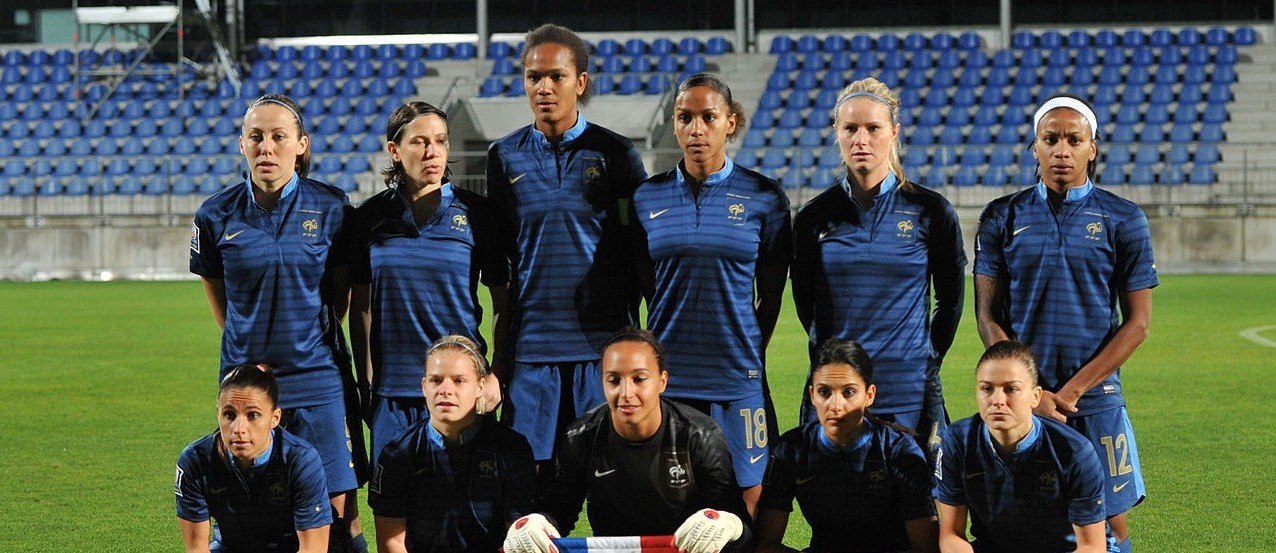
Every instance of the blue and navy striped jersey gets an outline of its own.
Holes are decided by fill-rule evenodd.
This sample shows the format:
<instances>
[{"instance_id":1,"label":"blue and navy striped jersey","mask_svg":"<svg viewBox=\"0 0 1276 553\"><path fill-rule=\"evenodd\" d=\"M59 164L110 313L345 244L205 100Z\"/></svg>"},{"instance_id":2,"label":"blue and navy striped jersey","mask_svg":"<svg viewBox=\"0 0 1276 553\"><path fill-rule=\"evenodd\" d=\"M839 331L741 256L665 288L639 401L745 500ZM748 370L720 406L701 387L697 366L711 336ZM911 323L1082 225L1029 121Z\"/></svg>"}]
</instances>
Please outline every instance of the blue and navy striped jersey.
<instances>
[{"instance_id":1,"label":"blue and navy striped jersey","mask_svg":"<svg viewBox=\"0 0 1276 553\"><path fill-rule=\"evenodd\" d=\"M931 469L915 439L884 425L865 418L865 428L856 442L841 447L827 438L819 422L810 422L786 432L773 447L758 508L791 513L795 497L812 530L809 550L836 552L908 551L910 545L905 528L905 521L935 516L931 495Z\"/></svg>"},{"instance_id":2,"label":"blue and navy striped jersey","mask_svg":"<svg viewBox=\"0 0 1276 553\"><path fill-rule=\"evenodd\" d=\"M487 166L488 195L506 223L505 246L512 268L511 307L514 315L512 331L517 362L538 363L599 359L602 346L613 332L636 321L639 291L627 251L627 215L634 188L647 176L638 153L630 140L586 121L583 115L560 143L552 143L533 126L523 127L489 146Z\"/></svg>"},{"instance_id":3,"label":"blue and navy striped jersey","mask_svg":"<svg viewBox=\"0 0 1276 553\"><path fill-rule=\"evenodd\" d=\"M947 428L938 453L934 497L945 504L966 507L971 521L971 533L980 545L976 550L997 553L1029 551L1047 553L1075 551L1077 541L1071 525L1083 526L1106 520L1106 511L1103 505L1105 476L1103 465L1089 440L1064 424L1034 416L1034 427L1007 458L1000 456L982 419L976 415L957 422Z\"/></svg>"},{"instance_id":4,"label":"blue and navy striped jersey","mask_svg":"<svg viewBox=\"0 0 1276 553\"><path fill-rule=\"evenodd\" d=\"M1006 287L1008 335L1031 345L1039 366L1042 387L1056 392L1109 342L1119 327L1119 294L1156 287L1158 280L1147 219L1138 206L1090 183L1070 190L1057 215L1050 207L1043 183L989 203L981 216L976 247L975 274L996 278ZM1081 416L1124 405L1119 370L1083 395L1077 406Z\"/></svg>"},{"instance_id":5,"label":"blue and navy striped jersey","mask_svg":"<svg viewBox=\"0 0 1276 553\"><path fill-rule=\"evenodd\" d=\"M853 339L860 343L873 361L877 398L872 409L879 413L899 413L922 409L927 367L936 368L951 344L960 320L964 294L966 257L957 216L951 204L940 194L912 183L899 184L895 174L889 174L871 206L867 210L848 193L845 178L803 206L794 220L795 257L791 269L794 299L800 319L808 333L812 355L828 339ZM936 297L932 315L930 302L932 285Z\"/></svg>"},{"instance_id":6,"label":"blue and navy striped jersey","mask_svg":"<svg viewBox=\"0 0 1276 553\"><path fill-rule=\"evenodd\" d=\"M648 308L648 325L666 348L670 377L666 394L670 397L719 401L743 398L760 392L764 358L763 338L754 307L755 276L760 266L787 264L791 253L791 222L787 197L774 180L735 164L728 158L724 168L708 177L698 197L694 197L679 168L649 178L633 195L639 237L636 255L646 255L655 268L654 294Z\"/></svg>"},{"instance_id":7,"label":"blue and navy striped jersey","mask_svg":"<svg viewBox=\"0 0 1276 553\"><path fill-rule=\"evenodd\" d=\"M536 477L532 451L526 439L516 431L489 418L479 417L478 423L463 433L460 445L445 444L442 435L425 419L408 428L403 435L388 444L381 454L369 487L368 503L376 516L406 519L406 540L410 551L459 551L489 552L498 550L503 542L507 527L519 517L532 512Z\"/></svg>"},{"instance_id":8,"label":"blue and navy striped jersey","mask_svg":"<svg viewBox=\"0 0 1276 553\"><path fill-rule=\"evenodd\" d=\"M444 184L438 209L423 225L417 226L406 199L394 188L369 198L355 210L351 225L352 246L350 283L371 285L371 311L370 348L374 373L373 389L384 397L420 397L425 357L431 343L446 335L459 333L486 347L479 328L483 316L477 293L478 281L490 286L503 286L509 279L508 264L498 243L497 223L485 200L476 194Z\"/></svg>"},{"instance_id":9,"label":"blue and navy striped jersey","mask_svg":"<svg viewBox=\"0 0 1276 553\"><path fill-rule=\"evenodd\" d=\"M232 365L244 363L269 363L279 381L280 407L287 408L325 403L342 399L342 380L336 365L333 337L340 327L321 290L327 269L344 264L344 255L332 254L343 239L337 238L349 210L348 198L340 189L311 179L293 177L273 210L267 212L255 203L249 182L226 188L204 201L196 212L191 244L190 271L203 277L224 280L227 307L221 350L222 374Z\"/></svg>"},{"instance_id":10,"label":"blue and navy striped jersey","mask_svg":"<svg viewBox=\"0 0 1276 553\"><path fill-rule=\"evenodd\" d=\"M295 551L298 547L297 532L326 526L332 522L331 511L322 460L311 444L278 427L273 433L267 460L262 465L243 470L238 467L232 457L219 451L220 433L214 432L190 444L182 451L177 462L174 488L178 518L193 522L216 521L221 535L220 543L234 551Z\"/></svg>"}]
</instances>

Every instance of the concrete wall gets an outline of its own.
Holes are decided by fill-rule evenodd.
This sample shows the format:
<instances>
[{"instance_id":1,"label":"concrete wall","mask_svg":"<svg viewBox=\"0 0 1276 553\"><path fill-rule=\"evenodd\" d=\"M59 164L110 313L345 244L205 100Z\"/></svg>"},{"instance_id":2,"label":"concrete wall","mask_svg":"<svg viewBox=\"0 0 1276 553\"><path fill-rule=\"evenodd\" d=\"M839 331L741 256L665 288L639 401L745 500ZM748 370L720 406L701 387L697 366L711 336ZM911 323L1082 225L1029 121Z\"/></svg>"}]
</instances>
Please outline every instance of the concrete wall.
<instances>
[{"instance_id":1,"label":"concrete wall","mask_svg":"<svg viewBox=\"0 0 1276 553\"><path fill-rule=\"evenodd\" d=\"M127 279L150 280L193 278L187 271L190 230L188 217L171 220L73 217L44 219L40 227L28 226L29 221L10 219L0 221L0 278L23 280L71 279ZM1159 270L1166 273L1197 272L1249 272L1276 273L1276 206L1260 206L1239 214L1236 206L1199 206L1171 209L1148 208ZM979 208L959 208L967 250L973 248ZM973 250L967 254L973 261Z\"/></svg>"}]
</instances>

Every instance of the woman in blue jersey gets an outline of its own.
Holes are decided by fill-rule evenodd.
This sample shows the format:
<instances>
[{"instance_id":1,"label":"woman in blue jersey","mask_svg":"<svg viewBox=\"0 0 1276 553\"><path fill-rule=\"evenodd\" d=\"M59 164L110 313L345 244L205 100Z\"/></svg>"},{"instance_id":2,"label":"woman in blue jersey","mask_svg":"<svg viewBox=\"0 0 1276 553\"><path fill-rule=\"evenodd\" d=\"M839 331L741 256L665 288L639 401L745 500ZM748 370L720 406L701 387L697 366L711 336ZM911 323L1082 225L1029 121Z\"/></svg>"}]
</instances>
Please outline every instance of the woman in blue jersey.
<instances>
[{"instance_id":1,"label":"woman in blue jersey","mask_svg":"<svg viewBox=\"0 0 1276 553\"><path fill-rule=\"evenodd\" d=\"M980 359L976 371L977 415L956 422L948 428L941 441L934 493L940 517L940 550L945 553L1005 553L1029 551L1043 553L1104 553L1113 545L1105 530L1104 477L1101 461L1086 437L1058 421L1032 414L1044 395L1031 349L1021 342L1003 341L990 346ZM974 541L968 541L966 534L968 516Z\"/></svg>"},{"instance_id":2,"label":"woman in blue jersey","mask_svg":"<svg viewBox=\"0 0 1276 553\"><path fill-rule=\"evenodd\" d=\"M500 318L505 306L508 265L498 245L494 219L481 196L455 187L449 182L448 157L450 146L446 114L431 104L417 101L398 106L387 121L386 140L392 164L382 171L388 189L366 200L355 210L351 223L351 340L361 382L372 387L369 421L373 464L382 448L414 423L428 415L420 384L428 345L447 334L459 334L474 340L484 353L487 345L478 329L483 315L476 291L480 279L491 291L494 318ZM499 384L492 377L485 387L487 408L494 409L500 401Z\"/></svg>"},{"instance_id":3,"label":"woman in blue jersey","mask_svg":"<svg viewBox=\"0 0 1276 553\"><path fill-rule=\"evenodd\" d=\"M218 430L186 446L177 463L174 490L181 533L186 552L222 553L268 551L327 552L332 513L319 454L306 442L278 426L281 418L276 380L267 368L254 365L232 366L220 383L218 395ZM211 520L217 520L217 532L214 536Z\"/></svg>"},{"instance_id":4,"label":"woman in blue jersey","mask_svg":"<svg viewBox=\"0 0 1276 553\"><path fill-rule=\"evenodd\" d=\"M491 552L501 548L508 525L532 510L535 482L535 467L528 441L517 432L483 415L488 365L476 342L459 335L442 336L428 351L423 378L419 382L429 407L429 417L408 427L407 431L389 442L382 452L370 488L369 504L375 514L378 551L383 553L475 551Z\"/></svg>"},{"instance_id":5,"label":"woman in blue jersey","mask_svg":"<svg viewBox=\"0 0 1276 553\"><path fill-rule=\"evenodd\" d=\"M734 163L726 152L726 143L745 123L745 114L724 81L710 74L697 74L679 84L674 102L673 129L684 156L676 168L645 180L634 195L634 215L638 258L648 304L648 326L667 347L670 371L667 395L708 413L721 425L731 448L738 483L746 490L746 502L753 511L765 467L774 417L764 382L764 353L777 319L790 256L791 236L788 200L776 181Z\"/></svg>"},{"instance_id":6,"label":"woman in blue jersey","mask_svg":"<svg viewBox=\"0 0 1276 553\"><path fill-rule=\"evenodd\" d=\"M604 402L598 367L602 346L614 330L636 322L639 292L629 264L626 226L633 224L626 216L634 189L647 175L632 141L590 121L577 109L589 99L589 48L579 36L564 27L548 24L529 32L525 39L523 84L535 122L490 144L487 163L488 196L502 215L504 247L512 268L509 296L510 317L502 317L501 325L509 324L507 353L493 359L493 372L509 387L502 418L528 437L538 462L550 459L558 433L587 410Z\"/></svg>"},{"instance_id":7,"label":"woman in blue jersey","mask_svg":"<svg viewBox=\"0 0 1276 553\"><path fill-rule=\"evenodd\" d=\"M938 193L906 180L899 158L899 99L885 84L868 77L843 88L833 111L834 131L847 175L800 209L794 221L795 258L792 265L793 294L800 319L809 336L812 358L818 345L830 339L853 339L862 345L873 360L878 393L872 414L915 431L924 448L948 422L939 381L939 364L952 343L963 308L965 253L957 216L950 202ZM804 398L802 420L813 420L808 401ZM930 296L933 289L935 299L932 311Z\"/></svg>"},{"instance_id":8,"label":"woman in blue jersey","mask_svg":"<svg viewBox=\"0 0 1276 553\"><path fill-rule=\"evenodd\" d=\"M783 434L773 448L761 496L757 520L758 552L797 551L781 544L795 497L811 529L810 551L855 553L938 552L938 529L931 497L931 469L921 449L911 437L866 414L876 398L875 371L867 353L854 341L833 339L824 343L818 352L808 391L817 418Z\"/></svg>"},{"instance_id":9,"label":"woman in blue jersey","mask_svg":"<svg viewBox=\"0 0 1276 553\"><path fill-rule=\"evenodd\" d=\"M1147 219L1138 205L1095 185L1092 179L1098 154L1098 122L1091 107L1077 96L1061 95L1048 99L1034 114L1032 151L1037 160L1040 180L1036 186L993 201L982 212L977 238L975 277L976 314L980 336L986 346L1010 338L1031 344L1039 362L1043 391L1037 414L1063 422L1087 436L1108 461L1105 505L1113 533L1122 551L1132 551L1125 515L1146 496L1135 436L1126 410L1120 369L1148 335L1152 304L1151 289L1159 283Z\"/></svg>"},{"instance_id":10,"label":"woman in blue jersey","mask_svg":"<svg viewBox=\"0 0 1276 553\"><path fill-rule=\"evenodd\" d=\"M296 103L284 95L266 95L251 103L245 113L238 143L250 169L243 183L227 187L204 201L196 212L190 247L190 270L201 277L215 321L222 327L221 363L223 377L232 365L251 362L272 366L279 381L279 405L284 411L282 425L314 446L323 460L328 487L336 510L349 523L359 550L366 550L357 517L356 479L354 445L363 451L358 423L347 425L347 390L353 378L338 368L349 364L339 323L348 303L335 291L344 289L344 258L333 253L349 207L346 195L338 188L307 178L310 162L309 138Z\"/></svg>"}]
</instances>

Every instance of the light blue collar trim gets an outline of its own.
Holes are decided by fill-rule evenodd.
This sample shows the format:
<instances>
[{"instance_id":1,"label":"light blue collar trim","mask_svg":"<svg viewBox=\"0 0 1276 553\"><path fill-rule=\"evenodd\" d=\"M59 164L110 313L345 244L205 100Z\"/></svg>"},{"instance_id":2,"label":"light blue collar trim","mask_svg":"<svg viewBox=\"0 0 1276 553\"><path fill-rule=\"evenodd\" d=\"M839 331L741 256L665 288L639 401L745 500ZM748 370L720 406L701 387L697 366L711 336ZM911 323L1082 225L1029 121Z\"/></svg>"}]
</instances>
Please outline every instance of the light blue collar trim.
<instances>
[{"instance_id":1,"label":"light blue collar trim","mask_svg":"<svg viewBox=\"0 0 1276 553\"><path fill-rule=\"evenodd\" d=\"M821 427L818 431L818 436L820 445L830 451L835 452L850 452L862 449L868 447L872 437L872 430L869 422L865 420L863 426L862 431L855 441L845 446L838 445L829 438Z\"/></svg>"},{"instance_id":2,"label":"light blue collar trim","mask_svg":"<svg viewBox=\"0 0 1276 553\"><path fill-rule=\"evenodd\" d=\"M293 176L290 180L284 187L281 195L281 199L286 198L295 191L298 185L300 177L295 171ZM253 186L250 174L245 180L245 184L251 197Z\"/></svg>"},{"instance_id":3,"label":"light blue collar trim","mask_svg":"<svg viewBox=\"0 0 1276 553\"><path fill-rule=\"evenodd\" d=\"M427 439L435 446L441 448L446 446L443 435L431 424L427 421ZM463 432L460 438L460 444L468 443L477 433L482 423L481 418Z\"/></svg>"},{"instance_id":4,"label":"light blue collar trim","mask_svg":"<svg viewBox=\"0 0 1276 553\"><path fill-rule=\"evenodd\" d=\"M1039 441L1041 433L1041 423L1035 415L1031 415L1033 424L1029 432L1016 446L1015 450L1010 452L1011 455L1018 455L1028 450ZM989 429L985 424L985 438L990 445L995 445Z\"/></svg>"},{"instance_id":5,"label":"light blue collar trim","mask_svg":"<svg viewBox=\"0 0 1276 553\"><path fill-rule=\"evenodd\" d=\"M898 185L899 179L893 172L889 172L880 185L878 192L874 197L880 197L892 191ZM843 176L841 182L844 191L849 197L853 198L854 196L851 190L851 185L848 176Z\"/></svg>"},{"instance_id":6,"label":"light blue collar trim","mask_svg":"<svg viewBox=\"0 0 1276 553\"><path fill-rule=\"evenodd\" d=\"M585 115L578 111L576 124L565 132L560 142L569 142L579 137L584 131L587 125L587 121ZM538 139L547 143L550 142L547 136L536 128L533 123L532 131Z\"/></svg>"},{"instance_id":7,"label":"light blue collar trim","mask_svg":"<svg viewBox=\"0 0 1276 553\"><path fill-rule=\"evenodd\" d=\"M1091 180L1087 179L1084 185L1068 189L1064 201L1066 203L1078 202L1086 198L1093 191L1094 186ZM1043 182L1039 180L1036 186L1036 191L1038 196L1043 199L1047 199L1047 189Z\"/></svg>"},{"instance_id":8,"label":"light blue collar trim","mask_svg":"<svg viewBox=\"0 0 1276 553\"><path fill-rule=\"evenodd\" d=\"M275 449L276 445L274 438L274 433L272 429L271 436L272 443L261 456L255 459L252 468L255 469L259 469L265 467L270 460L274 449Z\"/></svg>"},{"instance_id":9,"label":"light blue collar trim","mask_svg":"<svg viewBox=\"0 0 1276 553\"><path fill-rule=\"evenodd\" d=\"M734 169L735 165L731 157L729 155L725 157L725 162L723 168L708 175L704 183L706 186L716 184L725 180L731 175ZM680 161L677 168L676 175L677 182L680 184L685 184L686 178L684 174L685 170L684 162Z\"/></svg>"}]
</instances>

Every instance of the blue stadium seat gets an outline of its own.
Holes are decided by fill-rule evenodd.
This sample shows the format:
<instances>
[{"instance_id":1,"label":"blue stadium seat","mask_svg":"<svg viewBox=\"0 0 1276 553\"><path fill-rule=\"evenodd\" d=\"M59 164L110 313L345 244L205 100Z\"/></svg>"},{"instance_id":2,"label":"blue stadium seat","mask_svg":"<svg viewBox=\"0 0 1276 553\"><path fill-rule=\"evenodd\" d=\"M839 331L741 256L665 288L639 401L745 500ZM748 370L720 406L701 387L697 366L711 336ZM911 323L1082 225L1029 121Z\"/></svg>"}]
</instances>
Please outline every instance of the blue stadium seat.
<instances>
[{"instance_id":1,"label":"blue stadium seat","mask_svg":"<svg viewBox=\"0 0 1276 553\"><path fill-rule=\"evenodd\" d=\"M1203 38L1201 32L1194 28L1185 28L1180 30L1177 36L1177 44L1181 46L1189 46L1199 44Z\"/></svg>"},{"instance_id":2,"label":"blue stadium seat","mask_svg":"<svg viewBox=\"0 0 1276 553\"><path fill-rule=\"evenodd\" d=\"M960 154L959 161L960 166L964 168L971 168L982 167L985 163L985 158L982 149L968 147Z\"/></svg>"},{"instance_id":3,"label":"blue stadium seat","mask_svg":"<svg viewBox=\"0 0 1276 553\"><path fill-rule=\"evenodd\" d=\"M1160 153L1157 144L1153 143L1145 143L1138 148L1134 158L1134 163L1142 165L1152 165L1160 162Z\"/></svg>"},{"instance_id":4,"label":"blue stadium seat","mask_svg":"<svg viewBox=\"0 0 1276 553\"><path fill-rule=\"evenodd\" d=\"M973 186L979 184L980 177L976 169L972 167L959 167L953 178L953 184L957 186Z\"/></svg>"},{"instance_id":5,"label":"blue stadium seat","mask_svg":"<svg viewBox=\"0 0 1276 553\"><path fill-rule=\"evenodd\" d=\"M982 45L982 41L977 33L968 31L961 34L958 38L957 43L957 47L962 50L978 50Z\"/></svg>"},{"instance_id":6,"label":"blue stadium seat","mask_svg":"<svg viewBox=\"0 0 1276 553\"><path fill-rule=\"evenodd\" d=\"M920 51L912 51L908 56L908 66L910 69L917 70L929 69L933 64L933 59L929 51L922 50Z\"/></svg>"},{"instance_id":7,"label":"blue stadium seat","mask_svg":"<svg viewBox=\"0 0 1276 553\"><path fill-rule=\"evenodd\" d=\"M801 58L801 68L805 71L816 72L823 71L827 65L827 61L823 53L813 53L807 54Z\"/></svg>"},{"instance_id":8,"label":"blue stadium seat","mask_svg":"<svg viewBox=\"0 0 1276 553\"><path fill-rule=\"evenodd\" d=\"M1221 125L1217 124L1209 124L1207 123L1202 126L1198 135L1198 141L1203 142L1221 142L1225 140L1225 136L1222 129Z\"/></svg>"},{"instance_id":9,"label":"blue stadium seat","mask_svg":"<svg viewBox=\"0 0 1276 553\"><path fill-rule=\"evenodd\" d=\"M778 35L772 39L769 51L770 54L774 55L792 51L794 48L794 44L792 38L786 35Z\"/></svg>"},{"instance_id":10,"label":"blue stadium seat","mask_svg":"<svg viewBox=\"0 0 1276 553\"><path fill-rule=\"evenodd\" d=\"M1155 184L1155 170L1151 165L1136 164L1132 167L1126 183L1133 185L1150 185Z\"/></svg>"},{"instance_id":11,"label":"blue stadium seat","mask_svg":"<svg viewBox=\"0 0 1276 553\"><path fill-rule=\"evenodd\" d=\"M911 167L917 167L922 166L928 163L929 157L924 148L905 148L902 161L903 165Z\"/></svg>"},{"instance_id":12,"label":"blue stadium seat","mask_svg":"<svg viewBox=\"0 0 1276 553\"><path fill-rule=\"evenodd\" d=\"M1066 38L1066 45L1070 48L1076 49L1089 46L1091 43L1091 36L1086 31L1078 30L1074 30L1069 33Z\"/></svg>"},{"instance_id":13,"label":"blue stadium seat","mask_svg":"<svg viewBox=\"0 0 1276 553\"><path fill-rule=\"evenodd\" d=\"M829 169L829 170L838 168L842 162L840 151L835 147L823 148L823 152L819 157L818 167L822 169Z\"/></svg>"},{"instance_id":14,"label":"blue stadium seat","mask_svg":"<svg viewBox=\"0 0 1276 553\"><path fill-rule=\"evenodd\" d=\"M1103 160L1109 167L1116 166L1122 166L1130 163L1131 159L1130 149L1127 144L1111 144L1103 153Z\"/></svg>"},{"instance_id":15,"label":"blue stadium seat","mask_svg":"<svg viewBox=\"0 0 1276 553\"><path fill-rule=\"evenodd\" d=\"M962 145L965 141L965 137L963 134L962 129L955 127L946 127L941 130L938 140L939 145L953 146Z\"/></svg>"},{"instance_id":16,"label":"blue stadium seat","mask_svg":"<svg viewBox=\"0 0 1276 553\"><path fill-rule=\"evenodd\" d=\"M903 52L899 50L892 50L894 51L887 52L882 61L882 66L886 69L896 71L898 71L907 67L907 58Z\"/></svg>"},{"instance_id":17,"label":"blue stadium seat","mask_svg":"<svg viewBox=\"0 0 1276 553\"><path fill-rule=\"evenodd\" d=\"M704 53L711 56L718 56L727 54L732 52L733 48L731 44L725 37L719 36L714 36L709 38L705 46ZM680 53L686 54L689 53L695 53L696 51L689 48L683 48L682 44L688 40L684 39L680 44Z\"/></svg>"},{"instance_id":18,"label":"blue stadium seat","mask_svg":"<svg viewBox=\"0 0 1276 553\"><path fill-rule=\"evenodd\" d=\"M1237 28L1233 36L1233 44L1240 46L1250 46L1255 44L1257 40L1257 32L1251 27L1245 26Z\"/></svg>"},{"instance_id":19,"label":"blue stadium seat","mask_svg":"<svg viewBox=\"0 0 1276 553\"><path fill-rule=\"evenodd\" d=\"M778 149L771 149L766 151L759 161L759 168L765 170L773 170L785 165L787 161L784 152Z\"/></svg>"},{"instance_id":20,"label":"blue stadium seat","mask_svg":"<svg viewBox=\"0 0 1276 553\"><path fill-rule=\"evenodd\" d=\"M1202 122L1209 124L1221 124L1227 122L1229 118L1225 106L1220 104L1207 104L1201 118Z\"/></svg>"},{"instance_id":21,"label":"blue stadium seat","mask_svg":"<svg viewBox=\"0 0 1276 553\"><path fill-rule=\"evenodd\" d=\"M1166 163L1159 174L1158 180L1160 184L1167 185L1176 185L1184 183L1186 180L1182 167L1176 164Z\"/></svg>"},{"instance_id":22,"label":"blue stadium seat","mask_svg":"<svg viewBox=\"0 0 1276 553\"><path fill-rule=\"evenodd\" d=\"M374 134L366 134L358 141L357 151L364 153L374 153L381 152L383 148L382 140Z\"/></svg>"},{"instance_id":23,"label":"blue stadium seat","mask_svg":"<svg viewBox=\"0 0 1276 553\"><path fill-rule=\"evenodd\" d=\"M1198 163L1194 165L1188 178L1189 183L1196 185L1206 185L1213 184L1216 180L1216 176L1211 165Z\"/></svg>"},{"instance_id":24,"label":"blue stadium seat","mask_svg":"<svg viewBox=\"0 0 1276 553\"><path fill-rule=\"evenodd\" d=\"M448 59L452 53L451 47L446 44L434 43L426 47L424 54L425 59L433 61Z\"/></svg>"},{"instance_id":25,"label":"blue stadium seat","mask_svg":"<svg viewBox=\"0 0 1276 553\"><path fill-rule=\"evenodd\" d=\"M969 105L958 105L962 102L957 101L956 96L962 95L963 91L959 90L955 96L950 109L944 118L945 124L955 126L964 126L970 124L971 118ZM976 124L976 128L981 127Z\"/></svg>"},{"instance_id":26,"label":"blue stadium seat","mask_svg":"<svg viewBox=\"0 0 1276 553\"><path fill-rule=\"evenodd\" d=\"M477 54L477 47L472 43L466 42L462 42L455 45L451 57L456 60L467 60L475 58Z\"/></svg>"},{"instance_id":27,"label":"blue stadium seat","mask_svg":"<svg viewBox=\"0 0 1276 553\"><path fill-rule=\"evenodd\" d=\"M1220 150L1216 144L1199 144L1192 159L1195 164L1211 164L1219 162L1221 159Z\"/></svg>"},{"instance_id":28,"label":"blue stadium seat","mask_svg":"<svg viewBox=\"0 0 1276 553\"><path fill-rule=\"evenodd\" d=\"M1026 49L1034 47L1036 42L1036 38L1031 31L1017 31L1011 35L1011 47L1015 49Z\"/></svg>"},{"instance_id":29,"label":"blue stadium seat","mask_svg":"<svg viewBox=\"0 0 1276 553\"><path fill-rule=\"evenodd\" d=\"M931 168L931 170L923 175L921 180L923 185L930 187L940 187L947 184L947 179L945 176L942 166L936 165Z\"/></svg>"},{"instance_id":30,"label":"blue stadium seat","mask_svg":"<svg viewBox=\"0 0 1276 553\"><path fill-rule=\"evenodd\" d=\"M798 38L795 47L796 51L804 54L808 54L819 51L822 45L820 40L813 35L803 35Z\"/></svg>"},{"instance_id":31,"label":"blue stadium seat","mask_svg":"<svg viewBox=\"0 0 1276 553\"><path fill-rule=\"evenodd\" d=\"M1146 35L1142 31L1135 29L1131 29L1123 32L1121 39L1121 45L1127 47L1135 47L1144 45L1147 39Z\"/></svg>"},{"instance_id":32,"label":"blue stadium seat","mask_svg":"<svg viewBox=\"0 0 1276 553\"><path fill-rule=\"evenodd\" d=\"M1229 33L1226 29L1219 27L1211 27L1205 34L1204 41L1206 45L1215 47L1229 43L1231 37Z\"/></svg>"},{"instance_id":33,"label":"blue stadium seat","mask_svg":"<svg viewBox=\"0 0 1276 553\"><path fill-rule=\"evenodd\" d=\"M1167 29L1163 28L1159 28L1152 31L1148 38L1148 44L1154 47L1166 47L1174 45L1175 35Z\"/></svg>"},{"instance_id":34,"label":"blue stadium seat","mask_svg":"<svg viewBox=\"0 0 1276 553\"><path fill-rule=\"evenodd\" d=\"M1172 144L1166 154L1165 159L1167 166L1180 166L1186 164L1191 160L1191 156L1185 144Z\"/></svg>"}]
</instances>

